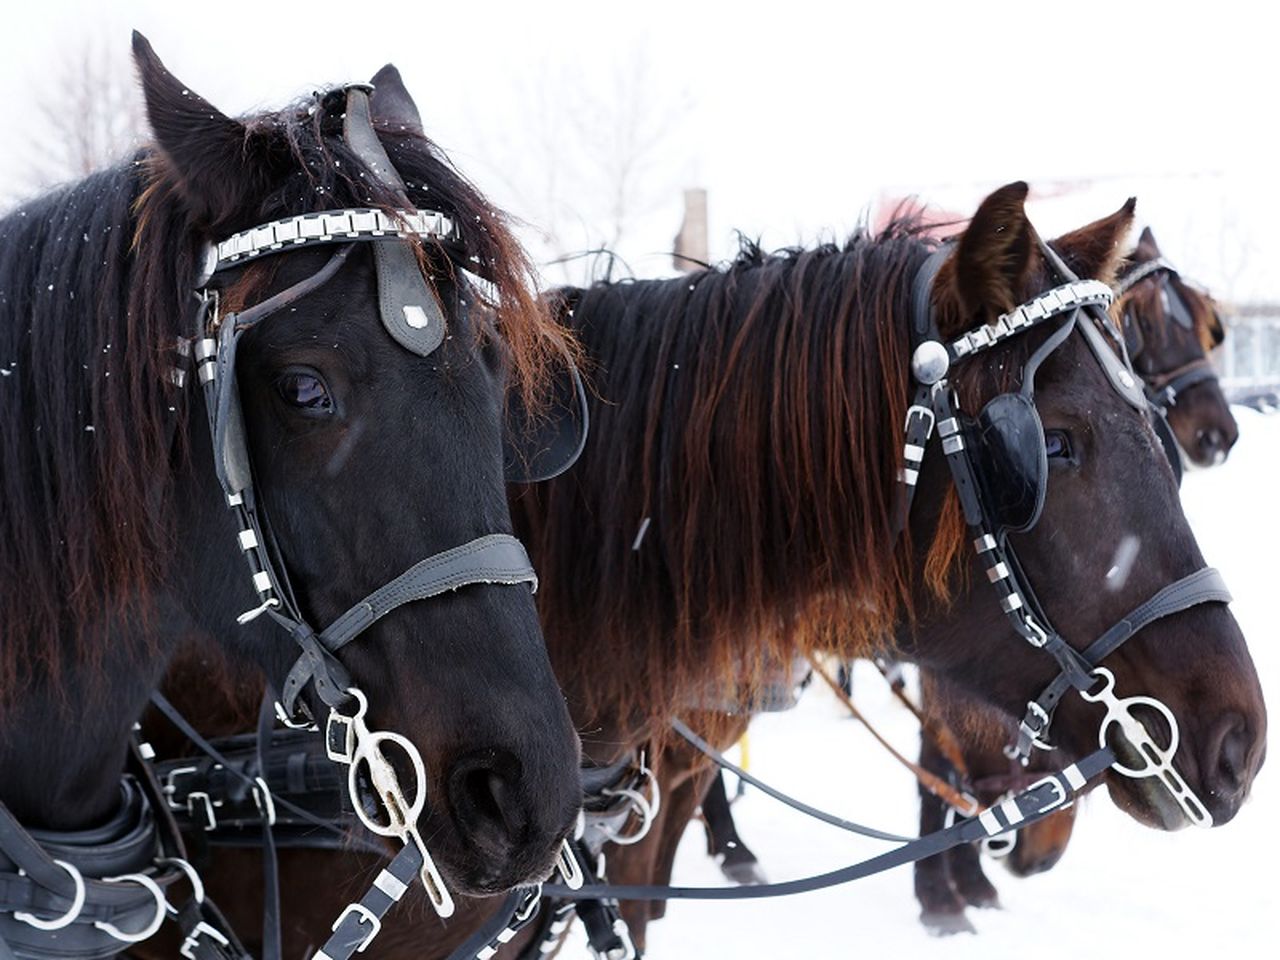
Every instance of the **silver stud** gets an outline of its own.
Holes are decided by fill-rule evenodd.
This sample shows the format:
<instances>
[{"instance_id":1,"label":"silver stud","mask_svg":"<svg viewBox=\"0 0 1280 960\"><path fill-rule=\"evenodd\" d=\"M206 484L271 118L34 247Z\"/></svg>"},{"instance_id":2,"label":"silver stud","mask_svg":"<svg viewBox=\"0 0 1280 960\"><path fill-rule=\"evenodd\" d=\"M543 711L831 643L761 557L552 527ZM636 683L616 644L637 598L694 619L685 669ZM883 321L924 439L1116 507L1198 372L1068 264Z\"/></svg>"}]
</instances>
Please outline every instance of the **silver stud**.
<instances>
[{"instance_id":1,"label":"silver stud","mask_svg":"<svg viewBox=\"0 0 1280 960\"><path fill-rule=\"evenodd\" d=\"M935 339L922 342L915 350L912 359L912 371L915 378L920 384L931 385L942 379L948 371L950 360L946 347Z\"/></svg>"}]
</instances>

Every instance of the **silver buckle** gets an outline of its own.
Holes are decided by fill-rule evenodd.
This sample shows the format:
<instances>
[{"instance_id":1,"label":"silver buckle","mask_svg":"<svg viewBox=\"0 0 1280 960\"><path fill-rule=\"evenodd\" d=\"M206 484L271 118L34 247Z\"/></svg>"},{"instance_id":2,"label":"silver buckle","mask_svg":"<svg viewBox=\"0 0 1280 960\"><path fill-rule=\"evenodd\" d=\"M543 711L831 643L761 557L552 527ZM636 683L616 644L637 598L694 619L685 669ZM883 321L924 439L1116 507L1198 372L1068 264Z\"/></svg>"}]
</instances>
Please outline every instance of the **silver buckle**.
<instances>
[{"instance_id":1,"label":"silver buckle","mask_svg":"<svg viewBox=\"0 0 1280 960\"><path fill-rule=\"evenodd\" d=\"M195 960L195 952L199 945L201 936L208 936L224 947L229 945L229 939L205 921L199 921L193 931L185 939L180 948L180 955L188 960Z\"/></svg>"},{"instance_id":2,"label":"silver buckle","mask_svg":"<svg viewBox=\"0 0 1280 960\"><path fill-rule=\"evenodd\" d=\"M218 822L214 810L215 803L207 792L201 791L194 791L187 796L186 808L192 819L196 819L196 801L202 801L205 818L203 829L207 832L211 832L217 828Z\"/></svg>"},{"instance_id":3,"label":"silver buckle","mask_svg":"<svg viewBox=\"0 0 1280 960\"><path fill-rule=\"evenodd\" d=\"M349 904L339 916L333 925L331 929L336 932L348 915L354 913L358 915L362 924L367 921L370 926L370 930L354 951L358 953L363 952L376 937L381 930L381 921L375 914L362 904L357 902Z\"/></svg>"},{"instance_id":4,"label":"silver buckle","mask_svg":"<svg viewBox=\"0 0 1280 960\"><path fill-rule=\"evenodd\" d=\"M177 790L175 782L177 777L195 773L198 768L194 766L185 766L176 768L167 773L162 787L162 791L171 810L184 810L184 805L176 802L174 798Z\"/></svg>"},{"instance_id":5,"label":"silver buckle","mask_svg":"<svg viewBox=\"0 0 1280 960\"><path fill-rule=\"evenodd\" d=\"M1065 805L1069 799L1069 795L1059 779L1053 775L1049 775L1027 787L1025 792L1029 793L1043 786L1048 785L1053 787L1054 793L1053 799L1038 810L1036 814L1042 814L1058 808Z\"/></svg>"},{"instance_id":6,"label":"silver buckle","mask_svg":"<svg viewBox=\"0 0 1280 960\"><path fill-rule=\"evenodd\" d=\"M919 418L927 420L926 437L931 436L936 422L936 415L931 409L925 406L917 404L912 404L908 409L904 429L909 431L912 424L913 418Z\"/></svg>"},{"instance_id":7,"label":"silver buckle","mask_svg":"<svg viewBox=\"0 0 1280 960\"><path fill-rule=\"evenodd\" d=\"M253 797L260 814L265 818L269 827L274 827L277 817L273 795L263 777L258 776L254 778L252 790Z\"/></svg>"}]
</instances>

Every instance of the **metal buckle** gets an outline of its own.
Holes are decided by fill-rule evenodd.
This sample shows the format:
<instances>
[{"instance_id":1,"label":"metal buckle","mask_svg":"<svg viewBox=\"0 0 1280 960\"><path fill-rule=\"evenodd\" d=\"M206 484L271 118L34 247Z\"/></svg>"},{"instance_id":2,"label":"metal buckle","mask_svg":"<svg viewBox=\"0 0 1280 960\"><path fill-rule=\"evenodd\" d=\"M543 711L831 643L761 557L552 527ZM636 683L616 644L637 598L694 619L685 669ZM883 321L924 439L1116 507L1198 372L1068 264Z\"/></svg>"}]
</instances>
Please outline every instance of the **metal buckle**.
<instances>
[{"instance_id":1,"label":"metal buckle","mask_svg":"<svg viewBox=\"0 0 1280 960\"><path fill-rule=\"evenodd\" d=\"M196 960L196 951L200 944L200 937L208 936L224 947L229 946L229 939L218 930L201 919L192 932L184 940L180 948L180 955L188 960Z\"/></svg>"},{"instance_id":2,"label":"metal buckle","mask_svg":"<svg viewBox=\"0 0 1280 960\"><path fill-rule=\"evenodd\" d=\"M1030 793L1045 785L1053 786L1054 798L1045 805L1039 808L1036 815L1045 813L1065 805L1071 797L1057 776L1049 775L1029 785L1023 793Z\"/></svg>"},{"instance_id":3,"label":"metal buckle","mask_svg":"<svg viewBox=\"0 0 1280 960\"><path fill-rule=\"evenodd\" d=\"M260 813L266 820L269 827L274 827L277 817L273 795L266 782L261 776L256 776L252 790L255 803Z\"/></svg>"},{"instance_id":4,"label":"metal buckle","mask_svg":"<svg viewBox=\"0 0 1280 960\"><path fill-rule=\"evenodd\" d=\"M109 922L100 920L94 921L93 926L107 933L115 939L125 943L138 943L149 939L158 932L166 917L169 906L162 890L151 878L143 874L137 873L113 877L102 878L103 883L116 883L133 882L142 886L154 897L156 904L156 912L151 921L141 930L135 933L127 933Z\"/></svg>"},{"instance_id":5,"label":"metal buckle","mask_svg":"<svg viewBox=\"0 0 1280 960\"><path fill-rule=\"evenodd\" d=\"M65 928L78 918L84 906L86 895L86 889L83 877L79 870L71 863L55 858L53 862L64 869L73 879L74 889L71 905L63 915L50 919L41 919L29 912L14 911L14 919L41 931L55 931Z\"/></svg>"},{"instance_id":6,"label":"metal buckle","mask_svg":"<svg viewBox=\"0 0 1280 960\"><path fill-rule=\"evenodd\" d=\"M300 701L298 705L304 712L299 714L304 720L295 719L287 713L282 703L277 700L273 705L277 719L283 725L291 729L298 729L319 732L318 726L314 721L306 719L311 715L306 710L305 704Z\"/></svg>"},{"instance_id":7,"label":"metal buckle","mask_svg":"<svg viewBox=\"0 0 1280 960\"><path fill-rule=\"evenodd\" d=\"M172 769L165 775L162 791L171 810L182 810L186 805L175 800L177 789L175 782L177 777L192 774L198 771L197 766L185 766Z\"/></svg>"},{"instance_id":8,"label":"metal buckle","mask_svg":"<svg viewBox=\"0 0 1280 960\"><path fill-rule=\"evenodd\" d=\"M198 801L202 801L205 820L203 828L206 832L211 832L217 828L218 822L214 811L215 803L207 792L201 791L195 791L187 795L186 808L188 813L194 821L197 817L195 806Z\"/></svg>"},{"instance_id":9,"label":"metal buckle","mask_svg":"<svg viewBox=\"0 0 1280 960\"><path fill-rule=\"evenodd\" d=\"M356 913L360 918L361 923L368 921L370 929L361 942L354 950L358 953L363 952L376 937L381 930L381 921L375 914L362 904L357 902L349 904L339 916L330 930L336 932L349 914Z\"/></svg>"},{"instance_id":10,"label":"metal buckle","mask_svg":"<svg viewBox=\"0 0 1280 960\"><path fill-rule=\"evenodd\" d=\"M936 423L936 415L930 408L922 405L912 404L908 409L905 423L904 430L909 432L911 430L913 418L921 418L927 420L927 426L925 430L926 439L931 436Z\"/></svg>"}]
</instances>

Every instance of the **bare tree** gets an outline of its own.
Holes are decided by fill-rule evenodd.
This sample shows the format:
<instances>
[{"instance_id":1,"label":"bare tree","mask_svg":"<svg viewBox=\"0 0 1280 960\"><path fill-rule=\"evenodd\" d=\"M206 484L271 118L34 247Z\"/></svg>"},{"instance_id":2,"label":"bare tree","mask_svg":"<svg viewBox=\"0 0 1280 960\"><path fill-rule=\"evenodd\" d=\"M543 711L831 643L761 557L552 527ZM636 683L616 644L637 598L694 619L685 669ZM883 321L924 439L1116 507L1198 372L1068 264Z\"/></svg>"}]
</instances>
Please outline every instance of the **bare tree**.
<instances>
[{"instance_id":1,"label":"bare tree","mask_svg":"<svg viewBox=\"0 0 1280 960\"><path fill-rule=\"evenodd\" d=\"M491 132L477 129L477 140L485 145L483 163L489 165L513 198L508 204L526 220L534 253L564 282L585 282L613 269L639 221L680 197L681 155L672 147L692 108L689 95L673 91L655 75L645 46L620 56L602 75L588 73L577 61L544 69L536 76L522 76L517 87L523 91L518 121L496 142Z\"/></svg>"},{"instance_id":2,"label":"bare tree","mask_svg":"<svg viewBox=\"0 0 1280 960\"><path fill-rule=\"evenodd\" d=\"M43 124L34 142L28 147L31 187L37 189L86 175L129 154L144 139L146 127L141 99L127 47L110 44L102 38L88 36L63 48L62 60L44 75L33 97Z\"/></svg>"}]
</instances>

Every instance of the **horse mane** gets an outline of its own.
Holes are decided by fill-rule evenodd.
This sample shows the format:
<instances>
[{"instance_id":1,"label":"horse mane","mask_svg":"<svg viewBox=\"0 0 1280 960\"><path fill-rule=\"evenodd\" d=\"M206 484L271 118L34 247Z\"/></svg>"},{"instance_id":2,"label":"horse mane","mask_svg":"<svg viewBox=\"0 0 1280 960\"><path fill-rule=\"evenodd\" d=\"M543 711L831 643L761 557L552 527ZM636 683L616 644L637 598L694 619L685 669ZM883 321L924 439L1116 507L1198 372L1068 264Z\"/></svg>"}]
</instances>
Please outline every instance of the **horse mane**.
<instances>
[{"instance_id":1,"label":"horse mane","mask_svg":"<svg viewBox=\"0 0 1280 960\"><path fill-rule=\"evenodd\" d=\"M737 699L798 653L828 649L861 656L880 648L911 610L910 543L895 533L903 425L908 400L910 281L931 249L913 220L899 220L875 237L861 230L844 244L766 254L748 242L732 263L667 280L627 281L559 292L573 329L606 383L585 455L569 474L521 494L513 505L518 527L532 545L543 583L538 598L559 679L590 718L606 709L653 722L709 699Z\"/></svg>"},{"instance_id":2,"label":"horse mane","mask_svg":"<svg viewBox=\"0 0 1280 960\"><path fill-rule=\"evenodd\" d=\"M395 199L341 138L343 91L336 90L246 121L246 133L269 138L288 164L253 201L203 197L215 207L216 237L188 211L177 174L158 148L146 148L131 160L42 196L0 218L0 493L6 506L0 513L0 700L42 670L55 678L69 657L90 663L110 621L125 615L145 628L147 600L160 578L172 542L171 500L176 457L173 437L185 435L189 411L183 395L166 383L176 337L189 333L197 259L201 242L274 218L344 206L395 207ZM417 205L441 211L457 222L472 268L490 280L493 315L508 354L511 386L536 402L549 367L572 343L534 297L531 266L500 212L452 167L432 141L408 129L385 127L380 135ZM63 649L59 637L76 637L72 650Z\"/></svg>"}]
</instances>

